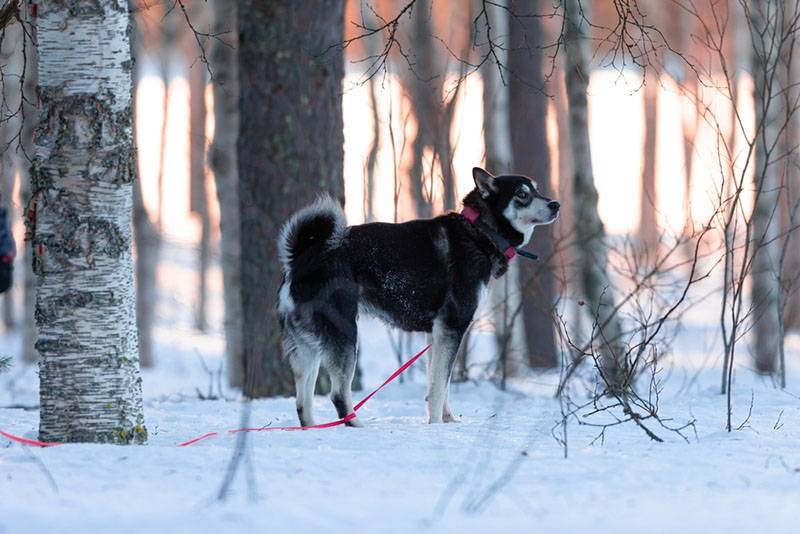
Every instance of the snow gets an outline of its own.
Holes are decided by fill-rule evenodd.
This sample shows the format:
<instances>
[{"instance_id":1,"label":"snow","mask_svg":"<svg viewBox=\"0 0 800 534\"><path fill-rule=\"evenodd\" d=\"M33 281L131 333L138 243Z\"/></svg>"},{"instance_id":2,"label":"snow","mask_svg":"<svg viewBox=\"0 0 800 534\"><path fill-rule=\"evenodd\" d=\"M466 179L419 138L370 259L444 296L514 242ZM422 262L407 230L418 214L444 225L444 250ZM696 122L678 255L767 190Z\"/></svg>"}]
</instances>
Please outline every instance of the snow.
<instances>
[{"instance_id":1,"label":"snow","mask_svg":"<svg viewBox=\"0 0 800 534\"><path fill-rule=\"evenodd\" d=\"M204 335L191 330L191 262L184 258L190 251L171 248L162 275L157 336L157 368L143 372L146 423L151 435L147 446L70 445L45 449L25 447L0 438L0 533L171 532L287 531L300 532L470 532L511 531L669 532L744 531L796 532L800 486L800 339L789 338L789 387L784 392L749 370L743 344L734 393L734 432L725 432L725 398L719 394L719 350L710 313L689 313L672 356L665 359L659 413L676 425L695 419L696 435L688 429L689 443L651 423L665 443L653 442L631 422L608 429L603 440L596 440L599 429L568 422L568 457L551 433L561 418L561 407L552 395L558 376L546 373L513 383L507 393L485 380L453 385L450 404L463 421L458 424L424 425L424 362L418 362L403 383L391 383L360 411L365 429L338 428L299 432L263 432L247 434L247 450L226 501L216 500L238 438L224 434L181 449L175 444L205 433L240 427L242 403L235 393L223 388L224 400L199 400L197 390L208 394L210 378L201 361L212 371L219 368L223 350L218 283L211 283L212 330ZM16 360L14 369L0 376L0 429L36 439L37 411L38 395L36 370ZM373 319L362 321L361 355L366 386L374 387L397 367L386 330ZM250 425L296 425L293 399L253 401ZM317 396L315 409L318 422L336 419L329 400ZM0 338L6 353L17 358L20 338L11 332ZM490 336L485 332L474 335L475 351L486 353ZM413 336L406 358L424 346L424 336ZM600 422L603 415L583 417L583 421ZM582 400L582 389L575 387L574 400Z\"/></svg>"}]
</instances>

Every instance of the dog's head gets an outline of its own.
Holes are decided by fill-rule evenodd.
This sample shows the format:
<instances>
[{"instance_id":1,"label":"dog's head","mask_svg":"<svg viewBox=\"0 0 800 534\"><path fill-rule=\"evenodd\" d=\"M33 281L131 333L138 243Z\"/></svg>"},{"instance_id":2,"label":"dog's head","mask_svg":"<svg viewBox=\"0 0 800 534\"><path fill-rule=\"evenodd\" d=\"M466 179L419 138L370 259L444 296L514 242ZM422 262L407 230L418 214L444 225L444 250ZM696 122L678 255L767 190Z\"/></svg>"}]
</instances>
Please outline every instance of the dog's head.
<instances>
[{"instance_id":1,"label":"dog's head","mask_svg":"<svg viewBox=\"0 0 800 534\"><path fill-rule=\"evenodd\" d=\"M520 175L508 175L494 176L482 168L476 167L473 170L473 177L476 187L465 199L465 203L478 204L476 207L484 217L491 217L491 222L504 234L506 238L516 246L523 246L528 243L536 226L549 224L555 221L559 213L560 205L557 201L547 198L539 193L536 183L530 178Z\"/></svg>"}]
</instances>

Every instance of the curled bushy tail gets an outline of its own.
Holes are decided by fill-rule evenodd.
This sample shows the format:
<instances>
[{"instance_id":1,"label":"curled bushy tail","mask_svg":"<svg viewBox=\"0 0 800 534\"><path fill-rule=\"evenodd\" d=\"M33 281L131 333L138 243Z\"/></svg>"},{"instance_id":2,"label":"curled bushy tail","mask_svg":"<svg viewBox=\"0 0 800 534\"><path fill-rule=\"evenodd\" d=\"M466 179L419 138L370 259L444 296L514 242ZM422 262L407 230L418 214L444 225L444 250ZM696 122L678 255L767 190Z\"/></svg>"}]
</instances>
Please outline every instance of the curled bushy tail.
<instances>
[{"instance_id":1,"label":"curled bushy tail","mask_svg":"<svg viewBox=\"0 0 800 534\"><path fill-rule=\"evenodd\" d=\"M304 253L314 250L323 251L338 246L345 234L347 229L344 213L340 204L328 195L322 195L313 203L297 211L281 229L278 239L278 251L285 275L291 276L292 269L296 259Z\"/></svg>"}]
</instances>

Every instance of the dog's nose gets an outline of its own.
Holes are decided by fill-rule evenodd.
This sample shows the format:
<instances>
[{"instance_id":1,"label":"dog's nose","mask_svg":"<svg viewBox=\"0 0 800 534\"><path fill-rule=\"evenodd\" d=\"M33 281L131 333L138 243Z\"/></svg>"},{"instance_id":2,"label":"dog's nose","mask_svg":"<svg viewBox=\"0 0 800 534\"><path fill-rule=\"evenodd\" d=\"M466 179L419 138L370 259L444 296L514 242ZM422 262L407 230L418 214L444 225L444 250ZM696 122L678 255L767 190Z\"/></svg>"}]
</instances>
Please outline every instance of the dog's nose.
<instances>
[{"instance_id":1,"label":"dog's nose","mask_svg":"<svg viewBox=\"0 0 800 534\"><path fill-rule=\"evenodd\" d=\"M548 203L548 207L552 210L557 212L560 208L560 203L557 201L551 201Z\"/></svg>"}]
</instances>

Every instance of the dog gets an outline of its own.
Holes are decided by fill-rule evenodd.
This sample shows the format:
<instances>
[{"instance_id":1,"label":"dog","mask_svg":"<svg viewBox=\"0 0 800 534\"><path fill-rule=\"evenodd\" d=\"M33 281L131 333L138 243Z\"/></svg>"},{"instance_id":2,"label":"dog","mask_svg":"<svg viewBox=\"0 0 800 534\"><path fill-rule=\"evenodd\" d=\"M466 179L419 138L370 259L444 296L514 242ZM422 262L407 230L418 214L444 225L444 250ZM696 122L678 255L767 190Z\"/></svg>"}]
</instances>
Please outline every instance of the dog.
<instances>
[{"instance_id":1,"label":"dog","mask_svg":"<svg viewBox=\"0 0 800 534\"><path fill-rule=\"evenodd\" d=\"M426 407L428 423L456 421L448 402L450 376L459 346L478 306L482 294L491 277L502 277L518 248L527 245L536 226L550 224L559 216L559 203L540 194L533 179L520 175L495 176L478 167L473 169L474 188L463 200L463 212L397 224L375 223L347 226L341 205L327 195L319 198L316 202L297 211L281 229L278 239L278 251L284 278L278 292L277 309L281 327L284 356L288 358L295 380L297 413L302 426L315 425L312 410L314 389L320 365L324 365L331 378L331 399L340 419L352 414L351 385L356 367L357 319L359 312L371 314L402 330L433 333L432 352L428 360ZM357 416L346 421L349 426L362 426Z\"/></svg>"}]
</instances>

